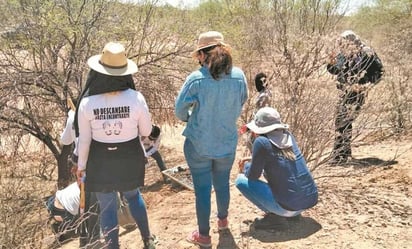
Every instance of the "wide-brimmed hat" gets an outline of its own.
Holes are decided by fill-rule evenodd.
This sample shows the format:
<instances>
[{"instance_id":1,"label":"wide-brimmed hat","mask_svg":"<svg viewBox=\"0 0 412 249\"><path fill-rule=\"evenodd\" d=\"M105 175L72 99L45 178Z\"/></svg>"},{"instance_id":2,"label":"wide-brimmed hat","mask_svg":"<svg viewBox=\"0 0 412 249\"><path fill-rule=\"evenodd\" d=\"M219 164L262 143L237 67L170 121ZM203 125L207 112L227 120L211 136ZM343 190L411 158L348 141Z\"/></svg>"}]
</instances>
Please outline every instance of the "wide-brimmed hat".
<instances>
[{"instance_id":1,"label":"wide-brimmed hat","mask_svg":"<svg viewBox=\"0 0 412 249\"><path fill-rule=\"evenodd\" d=\"M195 53L200 50L213 46L220 45L227 46L226 42L225 44L223 35L219 32L215 31L209 31L199 35L199 36L196 48L193 52L194 53Z\"/></svg>"},{"instance_id":2,"label":"wide-brimmed hat","mask_svg":"<svg viewBox=\"0 0 412 249\"><path fill-rule=\"evenodd\" d=\"M272 143L276 146L281 149L288 148L292 146L292 139L290 134L288 130L289 126L281 122L281 118L279 113L276 109L269 107L264 107L259 109L254 118L251 122L246 125L252 131L257 134L265 134Z\"/></svg>"},{"instance_id":3,"label":"wide-brimmed hat","mask_svg":"<svg viewBox=\"0 0 412 249\"><path fill-rule=\"evenodd\" d=\"M124 46L122 44L113 42L108 42L105 46L101 54L92 56L88 59L87 63L89 67L98 72L103 74L116 76L120 76L132 74L137 72L138 70L136 63L131 60L127 58Z\"/></svg>"}]
</instances>

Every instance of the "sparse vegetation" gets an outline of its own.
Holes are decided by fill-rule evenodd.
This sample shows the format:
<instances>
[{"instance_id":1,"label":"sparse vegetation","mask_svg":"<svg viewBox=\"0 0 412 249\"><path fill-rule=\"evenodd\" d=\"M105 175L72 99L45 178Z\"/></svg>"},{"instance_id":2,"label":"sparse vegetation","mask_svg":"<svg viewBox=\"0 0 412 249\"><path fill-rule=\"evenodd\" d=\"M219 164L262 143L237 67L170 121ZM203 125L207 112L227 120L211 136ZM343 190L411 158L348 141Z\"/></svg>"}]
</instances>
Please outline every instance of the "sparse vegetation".
<instances>
[{"instance_id":1,"label":"sparse vegetation","mask_svg":"<svg viewBox=\"0 0 412 249\"><path fill-rule=\"evenodd\" d=\"M188 72L197 66L189 56L199 32L213 29L221 31L229 44L233 47L235 64L245 71L249 80L250 98L238 126L250 120L252 114L254 93L253 79L255 74L263 70L269 77L270 87L274 96L272 105L279 110L284 121L290 125L312 169L322 170L325 156L329 153L334 134L333 120L336 96L335 80L325 72L325 60L334 46L334 39L343 29L353 29L377 51L385 67L384 79L370 91L360 117L356 120L354 134L355 143L360 144L383 140L389 136L407 134L412 126L411 63L412 51L411 0L375 0L376 5L362 9L351 16L338 15L339 0L293 1L216 0L204 1L195 9L179 9L168 6L160 7L154 4L158 1L141 1L137 4L120 1L94 0L28 1L0 0L4 20L0 26L0 248L42 248L43 238L50 232L44 228L47 217L42 198L56 191L55 181L62 188L69 178L66 154L59 140L68 109L66 103L68 98L75 98L79 95L88 69L85 63L88 57L97 53L104 43L110 40L121 41L127 48L129 58L137 62L140 71L134 76L136 85L146 98L155 123L169 127L171 132L180 123L174 118L173 109L175 97ZM181 148L169 146L169 155L176 155Z\"/></svg>"}]
</instances>

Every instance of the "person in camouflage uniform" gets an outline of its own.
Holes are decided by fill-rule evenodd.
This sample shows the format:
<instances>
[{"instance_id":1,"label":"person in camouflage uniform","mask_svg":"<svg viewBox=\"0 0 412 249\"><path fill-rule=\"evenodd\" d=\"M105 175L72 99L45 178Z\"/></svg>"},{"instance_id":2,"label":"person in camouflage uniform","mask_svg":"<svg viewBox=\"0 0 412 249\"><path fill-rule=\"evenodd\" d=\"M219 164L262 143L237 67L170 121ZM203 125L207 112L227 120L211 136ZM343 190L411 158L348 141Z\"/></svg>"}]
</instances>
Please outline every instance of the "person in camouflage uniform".
<instances>
[{"instance_id":1,"label":"person in camouflage uniform","mask_svg":"<svg viewBox=\"0 0 412 249\"><path fill-rule=\"evenodd\" d=\"M337 76L337 83L336 85L339 90L339 98L336 111L335 124L335 132L336 130L335 141L330 162L333 164L346 163L352 156L351 144L352 134L352 125L365 101L366 94L368 89L379 82L383 73L383 69L382 62L372 48L365 45L353 31L347 30L340 35L339 42L340 51L337 55L333 53L330 57L330 61L327 65L327 70L332 74Z\"/></svg>"}]
</instances>

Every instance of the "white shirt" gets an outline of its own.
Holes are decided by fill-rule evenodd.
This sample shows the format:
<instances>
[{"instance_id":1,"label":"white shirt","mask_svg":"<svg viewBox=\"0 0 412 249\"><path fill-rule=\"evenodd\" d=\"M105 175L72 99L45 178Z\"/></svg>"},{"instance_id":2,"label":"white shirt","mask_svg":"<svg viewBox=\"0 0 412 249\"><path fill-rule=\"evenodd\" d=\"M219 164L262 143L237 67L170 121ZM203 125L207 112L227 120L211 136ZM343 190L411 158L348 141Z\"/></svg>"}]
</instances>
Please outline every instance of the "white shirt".
<instances>
[{"instance_id":1,"label":"white shirt","mask_svg":"<svg viewBox=\"0 0 412 249\"><path fill-rule=\"evenodd\" d=\"M269 89L267 88L264 89L264 90L258 93L258 95L255 100L256 111L263 107L271 106L269 105L272 103L270 103L272 95Z\"/></svg>"},{"instance_id":2,"label":"white shirt","mask_svg":"<svg viewBox=\"0 0 412 249\"><path fill-rule=\"evenodd\" d=\"M148 138L150 137L142 137L142 142L145 150L146 156L147 157L151 156L153 154L158 150L160 146L161 136L160 134L159 137L155 140L153 141Z\"/></svg>"},{"instance_id":3,"label":"white shirt","mask_svg":"<svg viewBox=\"0 0 412 249\"><path fill-rule=\"evenodd\" d=\"M78 141L77 137L76 139L75 131L73 123L74 123L75 111L71 110L69 110L68 115L68 119L67 119L65 128L61 134L60 140L63 145L69 145L75 142L74 154L77 155L78 155L77 147Z\"/></svg>"},{"instance_id":4,"label":"white shirt","mask_svg":"<svg viewBox=\"0 0 412 249\"><path fill-rule=\"evenodd\" d=\"M149 136L152 129L151 117L145 99L141 93L131 89L126 90L114 93L108 93L90 96L83 98L79 106L78 118L79 128L79 138L78 147L79 153L78 168L83 171L86 167L89 151L90 144L92 139L99 142L108 143L117 143L129 141L139 136Z\"/></svg>"},{"instance_id":5,"label":"white shirt","mask_svg":"<svg viewBox=\"0 0 412 249\"><path fill-rule=\"evenodd\" d=\"M75 113L73 110L69 110L68 115L67 122L66 120L66 125L62 133L60 138L63 145L68 145L72 144L75 140L76 139L75 134L74 126L73 125Z\"/></svg>"},{"instance_id":6,"label":"white shirt","mask_svg":"<svg viewBox=\"0 0 412 249\"><path fill-rule=\"evenodd\" d=\"M80 189L76 181L65 188L56 192L56 198L62 205L65 209L73 215L77 215L79 210L80 200Z\"/></svg>"}]
</instances>

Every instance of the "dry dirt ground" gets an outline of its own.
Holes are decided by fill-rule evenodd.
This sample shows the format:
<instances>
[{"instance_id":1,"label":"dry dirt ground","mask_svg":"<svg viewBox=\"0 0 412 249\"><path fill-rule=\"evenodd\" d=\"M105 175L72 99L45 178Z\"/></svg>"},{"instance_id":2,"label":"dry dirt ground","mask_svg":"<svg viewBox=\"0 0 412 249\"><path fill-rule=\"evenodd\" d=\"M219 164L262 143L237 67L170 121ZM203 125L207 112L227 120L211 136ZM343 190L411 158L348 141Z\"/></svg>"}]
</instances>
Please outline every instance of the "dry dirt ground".
<instances>
[{"instance_id":1,"label":"dry dirt ground","mask_svg":"<svg viewBox=\"0 0 412 249\"><path fill-rule=\"evenodd\" d=\"M232 184L237 174L237 169L233 167L231 179L231 200L229 213L230 231L218 234L215 214L216 212L215 199L212 194L211 232L213 248L226 249L313 248L354 248L358 249L371 248L412 248L412 214L411 187L412 169L410 165L412 158L412 136L407 138L394 138L379 142L355 145L353 149L356 160L347 165L337 166L322 165L312 172L319 189L319 203L312 209L305 211L301 220L290 224L284 231L258 231L253 228L252 221L257 217L261 216L262 212L248 202ZM197 247L185 241L186 235L196 228L194 201L194 192L177 184L162 184L161 176L155 162L151 161L153 165L147 169L146 185L142 190L147 206L151 230L158 238L157 249L188 249ZM183 139L178 133L164 140L161 151L169 168L184 163L182 148ZM120 233L121 248L143 248L138 230L127 232L121 228ZM60 246L65 249L78 248L78 240Z\"/></svg>"}]
</instances>

